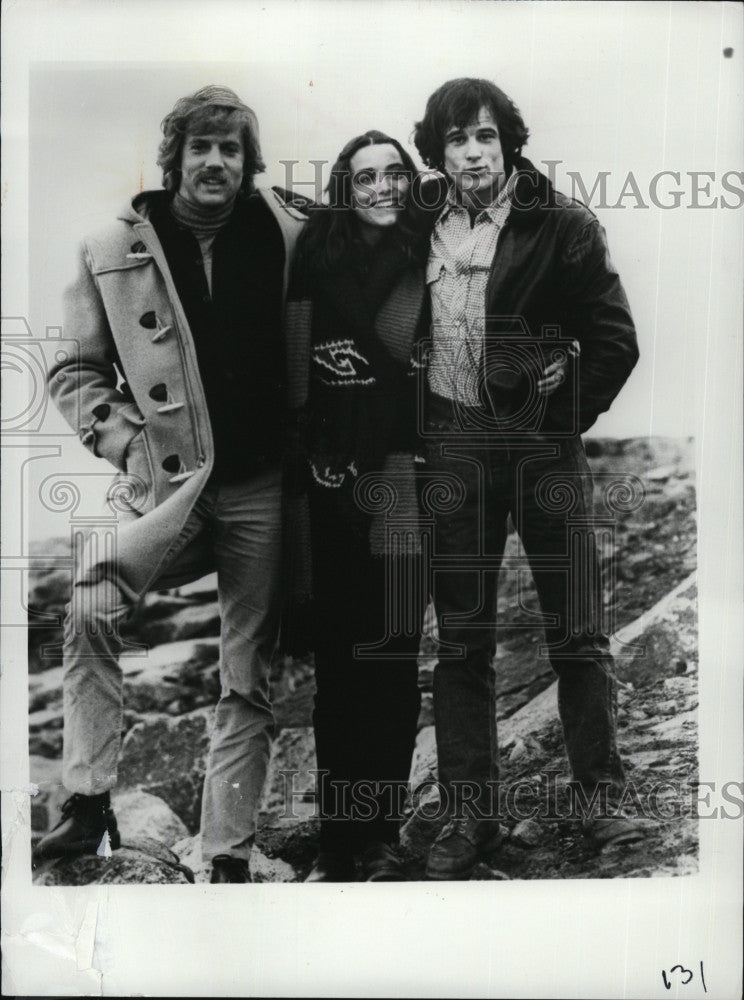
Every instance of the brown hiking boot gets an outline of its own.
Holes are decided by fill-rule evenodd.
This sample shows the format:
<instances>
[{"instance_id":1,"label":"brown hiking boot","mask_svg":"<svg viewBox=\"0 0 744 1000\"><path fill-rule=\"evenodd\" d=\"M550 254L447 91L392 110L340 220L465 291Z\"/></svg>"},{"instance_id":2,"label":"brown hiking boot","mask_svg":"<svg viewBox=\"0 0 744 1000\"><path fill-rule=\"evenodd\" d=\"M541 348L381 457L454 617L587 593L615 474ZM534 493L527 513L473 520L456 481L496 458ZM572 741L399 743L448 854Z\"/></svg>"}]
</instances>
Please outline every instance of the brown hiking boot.
<instances>
[{"instance_id":1,"label":"brown hiking boot","mask_svg":"<svg viewBox=\"0 0 744 1000\"><path fill-rule=\"evenodd\" d=\"M76 793L66 800L61 809L61 817L58 823L39 843L34 852L34 861L91 854L103 853L104 838L107 833L111 850L119 849L121 841L115 816L110 804L110 796L108 791L99 795L87 796Z\"/></svg>"},{"instance_id":2,"label":"brown hiking boot","mask_svg":"<svg viewBox=\"0 0 744 1000\"><path fill-rule=\"evenodd\" d=\"M478 861L496 847L502 839L498 823L491 820L477 820L473 818L450 819L434 842L429 853L426 870L426 878L436 880L465 880L469 879Z\"/></svg>"},{"instance_id":3,"label":"brown hiking boot","mask_svg":"<svg viewBox=\"0 0 744 1000\"><path fill-rule=\"evenodd\" d=\"M236 883L234 884L250 883L251 879L249 871L249 864L246 860L228 855L217 855L212 860L210 884Z\"/></svg>"},{"instance_id":4,"label":"brown hiking boot","mask_svg":"<svg viewBox=\"0 0 744 1000\"><path fill-rule=\"evenodd\" d=\"M389 843L381 841L374 841L369 844L359 857L363 881L372 882L397 882L406 881L406 874L400 859L393 847Z\"/></svg>"},{"instance_id":5,"label":"brown hiking boot","mask_svg":"<svg viewBox=\"0 0 744 1000\"><path fill-rule=\"evenodd\" d=\"M349 882L356 881L357 875L355 863L352 854L344 852L329 850L322 850L319 854L312 869L304 881L309 883L316 882Z\"/></svg>"}]
</instances>

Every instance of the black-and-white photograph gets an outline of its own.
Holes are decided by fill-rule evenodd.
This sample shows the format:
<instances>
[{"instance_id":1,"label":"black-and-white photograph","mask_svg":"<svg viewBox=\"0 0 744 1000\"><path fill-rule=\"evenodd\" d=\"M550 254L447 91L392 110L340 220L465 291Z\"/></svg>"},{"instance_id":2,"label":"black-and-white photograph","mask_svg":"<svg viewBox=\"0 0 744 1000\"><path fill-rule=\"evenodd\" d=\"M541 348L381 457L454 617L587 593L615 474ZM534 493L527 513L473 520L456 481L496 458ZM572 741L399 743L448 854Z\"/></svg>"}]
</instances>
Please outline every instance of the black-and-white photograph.
<instances>
[{"instance_id":1,"label":"black-and-white photograph","mask_svg":"<svg viewBox=\"0 0 744 1000\"><path fill-rule=\"evenodd\" d=\"M742 209L742 12L732 4L399 2L128 3L20 6L4 13L4 57L36 25L4 100L3 429L4 758L4 855L13 862L12 936L4 987L8 992L185 995L196 982L206 995L629 996L734 996L740 982L742 779L741 667ZM200 948L217 966L186 979L155 961L132 971L128 941L175 906L189 942L168 935L167 953L196 966ZM227 942L242 914L268 956L259 973ZM469 961L508 912L513 953ZM64 946L33 908L62 886L79 895L55 897ZM523 957L557 930L570 940L553 971L554 943L526 974ZM232 932L198 935L199 907L207 905ZM320 953L299 918L325 926ZM631 973L630 937L650 950ZM284 927L290 961L269 929ZM366 970L363 926L374 934ZM429 948L403 953L409 935Z\"/></svg>"}]
</instances>

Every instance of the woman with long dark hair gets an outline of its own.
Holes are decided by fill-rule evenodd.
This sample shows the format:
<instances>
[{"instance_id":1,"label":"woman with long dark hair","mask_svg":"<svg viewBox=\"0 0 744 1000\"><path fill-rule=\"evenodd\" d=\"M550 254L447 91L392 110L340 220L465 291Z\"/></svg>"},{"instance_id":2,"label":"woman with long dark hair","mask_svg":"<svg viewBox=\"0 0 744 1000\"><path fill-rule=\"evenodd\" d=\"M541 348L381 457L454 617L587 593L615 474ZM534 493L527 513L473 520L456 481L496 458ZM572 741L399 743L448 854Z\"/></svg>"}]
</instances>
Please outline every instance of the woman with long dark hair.
<instances>
[{"instance_id":1,"label":"woman with long dark hair","mask_svg":"<svg viewBox=\"0 0 744 1000\"><path fill-rule=\"evenodd\" d=\"M396 850L400 817L410 770L420 704L417 676L417 655L427 594L421 578L417 485L417 342L429 327L423 265L425 250L412 222L408 196L416 171L412 159L395 139L374 130L352 139L341 152L330 174L327 203L314 209L299 243L288 313L292 362L307 365L308 389L306 402L304 439L312 550L313 631L316 689L314 716L321 823L320 852L307 881L400 880L406 878ZM391 530L390 514L403 531Z\"/></svg>"}]
</instances>

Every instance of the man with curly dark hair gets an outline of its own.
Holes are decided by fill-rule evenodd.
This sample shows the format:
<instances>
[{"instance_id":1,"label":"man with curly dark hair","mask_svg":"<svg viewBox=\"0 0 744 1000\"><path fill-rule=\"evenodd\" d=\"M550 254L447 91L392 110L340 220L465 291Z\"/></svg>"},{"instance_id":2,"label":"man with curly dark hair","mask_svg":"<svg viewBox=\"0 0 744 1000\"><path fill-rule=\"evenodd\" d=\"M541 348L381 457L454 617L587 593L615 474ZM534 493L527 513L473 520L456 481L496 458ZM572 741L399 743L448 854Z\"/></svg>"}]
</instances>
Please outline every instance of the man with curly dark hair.
<instances>
[{"instance_id":1,"label":"man with curly dark hair","mask_svg":"<svg viewBox=\"0 0 744 1000\"><path fill-rule=\"evenodd\" d=\"M283 341L283 305L293 247L304 217L287 193L255 189L254 176L264 169L255 113L226 87L209 86L179 100L163 122L159 156L164 190L140 192L109 228L83 242L76 279L66 291L65 331L79 343L77 354L62 359L49 374L50 394L85 446L120 470L115 491L118 527L114 554L92 537L77 572L66 622L64 656L65 731L63 781L70 793L59 824L37 845L37 859L72 856L120 844L109 792L116 782L122 723L121 626L148 590L180 584L216 569L222 620L220 658L221 694L216 709L202 802L202 854L212 865L212 882L245 882L273 732L268 675L279 627L281 483L290 380Z\"/></svg>"},{"instance_id":2,"label":"man with curly dark hair","mask_svg":"<svg viewBox=\"0 0 744 1000\"><path fill-rule=\"evenodd\" d=\"M520 535L534 578L542 613L528 611L533 621L546 629L545 654L558 676L558 704L573 781L588 802L601 789L615 803L625 783L616 743L616 695L614 668L604 621L599 565L591 523L592 483L580 435L611 405L638 359L636 336L625 293L609 257L603 229L588 207L562 195L521 153L530 133L513 101L489 80L465 78L448 81L430 97L414 138L424 163L443 174L417 191L419 206L429 210L432 227L427 272L433 328L429 365L427 430L430 472L449 483L455 500L437 518L433 552L439 561L433 576L433 593L439 628L440 658L434 672L434 703L440 784L449 818L430 850L426 874L433 879L463 879L499 840L495 687L496 583L511 518ZM586 819L585 829L599 846L639 838L639 825L609 809Z\"/></svg>"}]
</instances>

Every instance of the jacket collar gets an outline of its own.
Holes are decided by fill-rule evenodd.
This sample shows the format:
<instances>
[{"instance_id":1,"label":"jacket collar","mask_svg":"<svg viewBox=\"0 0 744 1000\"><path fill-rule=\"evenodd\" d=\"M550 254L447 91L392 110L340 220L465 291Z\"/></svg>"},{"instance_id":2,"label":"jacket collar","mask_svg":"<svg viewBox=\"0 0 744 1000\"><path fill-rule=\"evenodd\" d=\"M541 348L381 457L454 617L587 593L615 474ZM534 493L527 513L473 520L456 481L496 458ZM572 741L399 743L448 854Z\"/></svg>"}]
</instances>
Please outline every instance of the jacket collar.
<instances>
[{"instance_id":1,"label":"jacket collar","mask_svg":"<svg viewBox=\"0 0 744 1000\"><path fill-rule=\"evenodd\" d=\"M126 204L117 217L122 220L134 224L140 224L150 221L154 211L164 210L171 196L167 191L161 189L140 192ZM234 206L239 206L243 200L239 194Z\"/></svg>"},{"instance_id":2,"label":"jacket collar","mask_svg":"<svg viewBox=\"0 0 744 1000\"><path fill-rule=\"evenodd\" d=\"M545 213L556 205L556 193L548 178L536 169L530 160L519 156L515 162L515 171L510 177L508 183L511 187L511 209L509 215L509 223L514 226L527 227L538 225ZM430 228L447 208L450 194L450 188L445 177L441 175L419 175L419 180L414 182L413 192L422 215L429 220L428 224Z\"/></svg>"},{"instance_id":3,"label":"jacket collar","mask_svg":"<svg viewBox=\"0 0 744 1000\"><path fill-rule=\"evenodd\" d=\"M269 207L273 209L275 215L279 216L281 211L292 218L302 222L306 221L308 208L311 203L303 197L276 187L269 189L254 187L253 193L260 195ZM117 218L132 224L143 223L149 220L153 207L166 201L170 197L169 193L162 189L142 191L124 205ZM246 196L239 195L237 205L242 202Z\"/></svg>"},{"instance_id":4,"label":"jacket collar","mask_svg":"<svg viewBox=\"0 0 744 1000\"><path fill-rule=\"evenodd\" d=\"M530 161L520 156L516 161L517 175L512 198L511 220L514 225L525 227L538 224L545 213L556 206L556 193L548 178L536 169Z\"/></svg>"},{"instance_id":5,"label":"jacket collar","mask_svg":"<svg viewBox=\"0 0 744 1000\"><path fill-rule=\"evenodd\" d=\"M158 199L163 198L167 193L163 191L153 190L141 192L125 204L117 215L117 219L134 224L146 222L149 218L150 212L154 199Z\"/></svg>"},{"instance_id":6,"label":"jacket collar","mask_svg":"<svg viewBox=\"0 0 744 1000\"><path fill-rule=\"evenodd\" d=\"M512 201L518 177L515 169L510 175L506 183L496 198L479 212L478 217L483 211L493 223L499 215L503 217L504 206ZM453 185L449 185L444 209L439 217L438 222L442 222L452 209L465 209L462 201L457 198L455 189Z\"/></svg>"}]
</instances>

